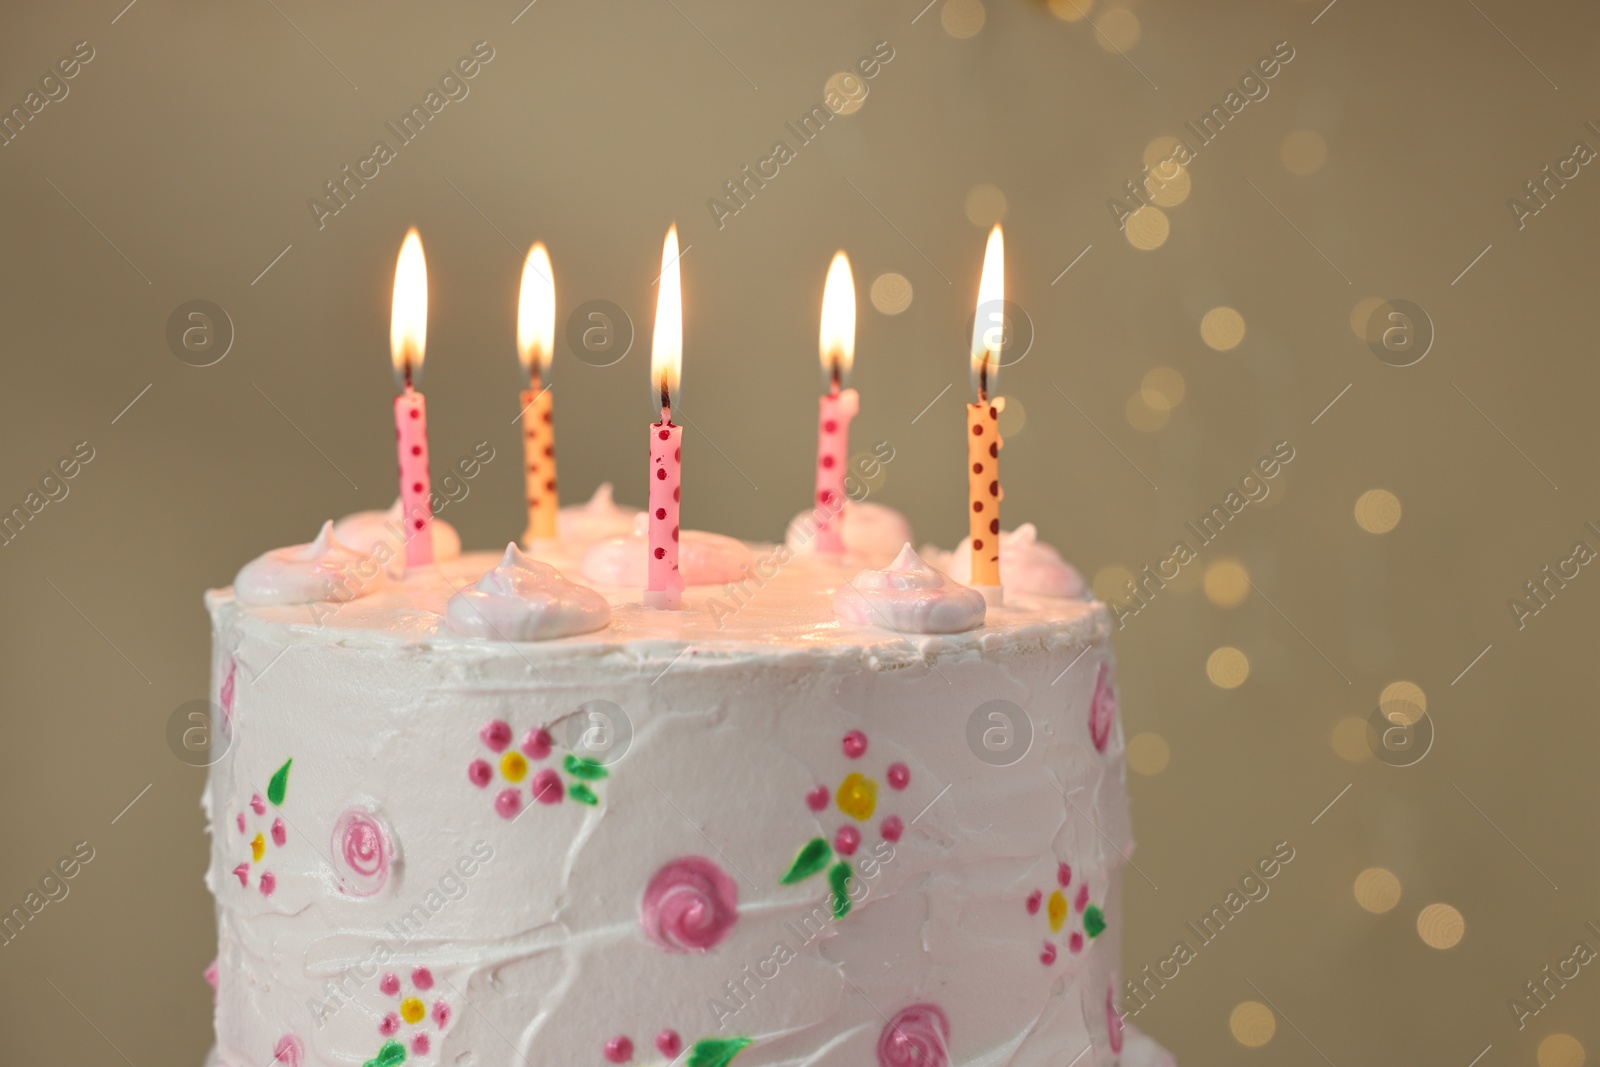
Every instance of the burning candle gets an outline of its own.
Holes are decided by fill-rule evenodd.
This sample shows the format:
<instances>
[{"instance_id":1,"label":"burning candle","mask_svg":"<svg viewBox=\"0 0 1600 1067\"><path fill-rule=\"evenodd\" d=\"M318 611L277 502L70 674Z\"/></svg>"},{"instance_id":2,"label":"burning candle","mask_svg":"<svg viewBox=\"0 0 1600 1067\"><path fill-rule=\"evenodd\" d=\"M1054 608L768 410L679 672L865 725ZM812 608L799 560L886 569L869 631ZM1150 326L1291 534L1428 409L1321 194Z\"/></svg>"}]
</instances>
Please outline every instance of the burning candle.
<instances>
[{"instance_id":1,"label":"burning candle","mask_svg":"<svg viewBox=\"0 0 1600 1067\"><path fill-rule=\"evenodd\" d=\"M669 230L664 242L651 356L651 404L659 404L662 419L650 427L650 459L648 537L648 572L644 603L649 607L675 610L680 608L684 583L678 563L682 427L672 424L672 409L677 404L682 355L682 306L678 243L675 224Z\"/></svg>"},{"instance_id":2,"label":"burning candle","mask_svg":"<svg viewBox=\"0 0 1600 1067\"><path fill-rule=\"evenodd\" d=\"M523 540L526 547L536 540L554 539L558 536L557 519L559 508L554 451L551 392L545 381L552 361L555 312L555 293L550 258L542 243L535 243L526 258L521 278L517 334L518 352L526 386L521 395L525 458L525 485L529 520Z\"/></svg>"},{"instance_id":3,"label":"burning candle","mask_svg":"<svg viewBox=\"0 0 1600 1067\"><path fill-rule=\"evenodd\" d=\"M431 496L427 443L425 397L413 387L423 367L427 317L427 285L425 257L417 229L408 230L398 257L393 291L391 325L391 354L397 381L403 390L394 405L397 437L402 518L405 528L406 563L408 568L425 567L433 563Z\"/></svg>"},{"instance_id":4,"label":"burning candle","mask_svg":"<svg viewBox=\"0 0 1600 1067\"><path fill-rule=\"evenodd\" d=\"M1003 444L999 435L998 418L1005 405L1002 397L990 398L990 390L996 386L1002 350L1007 340L1005 333L1003 245L1002 230L997 223L989 236L980 280L971 346L971 376L978 401L968 405L969 529L971 540L971 582L992 605L1001 603L999 505L1003 495L999 479L998 453Z\"/></svg>"},{"instance_id":5,"label":"burning candle","mask_svg":"<svg viewBox=\"0 0 1600 1067\"><path fill-rule=\"evenodd\" d=\"M845 549L843 538L846 471L849 452L849 426L860 405L856 390L843 387L853 366L855 323L855 293L848 258L842 250L835 254L827 274L822 305L819 350L827 394L820 398L819 410L816 491L819 514L824 516L818 527L817 548L821 553L842 554Z\"/></svg>"}]
</instances>

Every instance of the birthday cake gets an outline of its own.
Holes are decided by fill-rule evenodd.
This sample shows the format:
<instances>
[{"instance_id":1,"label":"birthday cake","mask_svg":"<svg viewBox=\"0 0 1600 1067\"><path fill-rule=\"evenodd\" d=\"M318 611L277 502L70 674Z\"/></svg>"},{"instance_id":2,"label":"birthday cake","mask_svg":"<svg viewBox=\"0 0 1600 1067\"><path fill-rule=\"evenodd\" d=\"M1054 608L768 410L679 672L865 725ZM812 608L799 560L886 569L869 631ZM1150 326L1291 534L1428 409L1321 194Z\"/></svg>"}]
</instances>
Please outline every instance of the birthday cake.
<instances>
[{"instance_id":1,"label":"birthday cake","mask_svg":"<svg viewBox=\"0 0 1600 1067\"><path fill-rule=\"evenodd\" d=\"M461 553L453 529L434 520L435 566L403 574L391 564L401 541L398 513L364 512L245 565L231 588L212 591L217 752L204 799L213 841L207 881L218 907L214 1064L220 1067L685 1063L690 1067L876 1062L881 1067L1170 1063L1117 1014L1120 871L1132 848L1107 612L1099 602L1058 595L1082 585L1052 551L1011 574L998 607L902 546L892 557L866 537L843 558L700 535L681 611L646 609L624 559L641 559L644 534L607 496L561 513L562 538L498 553Z\"/></svg>"}]
</instances>

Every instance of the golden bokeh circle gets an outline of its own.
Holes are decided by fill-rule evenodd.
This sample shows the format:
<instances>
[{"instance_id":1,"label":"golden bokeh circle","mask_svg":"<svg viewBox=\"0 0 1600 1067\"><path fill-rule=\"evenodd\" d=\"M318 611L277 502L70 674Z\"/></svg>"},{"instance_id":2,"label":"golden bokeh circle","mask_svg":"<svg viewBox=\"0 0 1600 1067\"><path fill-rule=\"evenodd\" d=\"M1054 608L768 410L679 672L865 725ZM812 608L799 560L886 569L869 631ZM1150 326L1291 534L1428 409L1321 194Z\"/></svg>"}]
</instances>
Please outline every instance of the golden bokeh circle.
<instances>
[{"instance_id":1,"label":"golden bokeh circle","mask_svg":"<svg viewBox=\"0 0 1600 1067\"><path fill-rule=\"evenodd\" d=\"M1163 398L1157 397L1154 405L1150 402L1143 390L1132 393L1128 398L1125 409L1128 422L1136 430L1146 433L1156 432L1166 425L1170 415L1170 409Z\"/></svg>"},{"instance_id":2,"label":"golden bokeh circle","mask_svg":"<svg viewBox=\"0 0 1600 1067\"><path fill-rule=\"evenodd\" d=\"M1387 302L1385 298L1373 296L1360 299L1353 307L1350 314L1350 327L1355 336L1365 342L1371 343L1375 339L1369 327L1375 312Z\"/></svg>"},{"instance_id":3,"label":"golden bokeh circle","mask_svg":"<svg viewBox=\"0 0 1600 1067\"><path fill-rule=\"evenodd\" d=\"M1400 881L1391 871L1380 867L1371 867L1360 872L1354 881L1353 892L1358 903L1364 910L1376 914L1386 913L1394 908L1400 901L1402 890Z\"/></svg>"},{"instance_id":4,"label":"golden bokeh circle","mask_svg":"<svg viewBox=\"0 0 1600 1067\"><path fill-rule=\"evenodd\" d=\"M1201 320L1200 331L1203 340L1207 346L1217 351L1226 351L1237 347L1243 340L1246 330L1245 320L1237 310L1231 307L1219 306L1208 310Z\"/></svg>"},{"instance_id":5,"label":"golden bokeh circle","mask_svg":"<svg viewBox=\"0 0 1600 1067\"><path fill-rule=\"evenodd\" d=\"M1582 1067L1586 1060L1586 1053L1583 1045L1577 1038L1565 1033L1552 1033L1540 1042L1537 1052L1537 1060L1539 1067Z\"/></svg>"},{"instance_id":6,"label":"golden bokeh circle","mask_svg":"<svg viewBox=\"0 0 1600 1067\"><path fill-rule=\"evenodd\" d=\"M1003 221L1007 212L1007 199L1003 191L993 184L981 183L972 188L966 195L964 208L967 216L974 225L987 230L997 223Z\"/></svg>"},{"instance_id":7,"label":"golden bokeh circle","mask_svg":"<svg viewBox=\"0 0 1600 1067\"><path fill-rule=\"evenodd\" d=\"M1191 190L1190 176L1187 169L1175 164L1153 169L1148 183L1151 190L1151 198L1155 204L1165 207L1177 206L1186 200Z\"/></svg>"},{"instance_id":8,"label":"golden bokeh circle","mask_svg":"<svg viewBox=\"0 0 1600 1067\"><path fill-rule=\"evenodd\" d=\"M1084 18L1092 10L1093 0L1047 0L1050 11L1065 22L1076 22Z\"/></svg>"},{"instance_id":9,"label":"golden bokeh circle","mask_svg":"<svg viewBox=\"0 0 1600 1067\"><path fill-rule=\"evenodd\" d=\"M1248 677L1250 668L1248 659L1242 651L1232 646L1223 646L1214 650L1207 658L1206 671L1209 680L1218 687L1224 689L1234 689L1243 684Z\"/></svg>"},{"instance_id":10,"label":"golden bokeh circle","mask_svg":"<svg viewBox=\"0 0 1600 1067\"><path fill-rule=\"evenodd\" d=\"M1354 505L1354 515L1357 523L1364 531L1375 534L1383 534L1395 529L1401 518L1401 504L1394 494L1384 489L1373 489L1362 493Z\"/></svg>"},{"instance_id":11,"label":"golden bokeh circle","mask_svg":"<svg viewBox=\"0 0 1600 1067\"><path fill-rule=\"evenodd\" d=\"M1250 590L1250 581L1247 568L1235 558L1225 556L1216 558L1206 566L1203 585L1206 597L1216 606L1229 608L1238 606L1248 597Z\"/></svg>"},{"instance_id":12,"label":"golden bokeh circle","mask_svg":"<svg viewBox=\"0 0 1600 1067\"><path fill-rule=\"evenodd\" d=\"M1176 137L1171 135L1160 135L1150 141L1144 149L1142 157L1143 163L1153 168L1166 161L1173 158L1181 141Z\"/></svg>"},{"instance_id":13,"label":"golden bokeh circle","mask_svg":"<svg viewBox=\"0 0 1600 1067\"><path fill-rule=\"evenodd\" d=\"M1257 1048L1264 1046L1273 1038L1276 1028L1275 1014L1267 1005L1254 1001L1243 1001L1234 1008L1229 1019L1229 1028L1235 1040L1246 1047Z\"/></svg>"},{"instance_id":14,"label":"golden bokeh circle","mask_svg":"<svg viewBox=\"0 0 1600 1067\"><path fill-rule=\"evenodd\" d=\"M1147 403L1154 407L1163 405L1169 409L1174 408L1181 404L1186 395L1186 383L1181 373L1174 368L1163 366L1158 366L1148 370L1141 380L1141 391Z\"/></svg>"},{"instance_id":15,"label":"golden bokeh circle","mask_svg":"<svg viewBox=\"0 0 1600 1067\"><path fill-rule=\"evenodd\" d=\"M1338 719L1334 724L1330 732L1330 743L1336 755L1349 762L1358 763L1372 758L1373 754L1368 737L1369 724L1365 719L1354 716L1346 716Z\"/></svg>"},{"instance_id":16,"label":"golden bokeh circle","mask_svg":"<svg viewBox=\"0 0 1600 1067\"><path fill-rule=\"evenodd\" d=\"M973 37L983 29L986 19L986 10L981 0L946 0L940 14L941 23L947 34L956 39L965 39Z\"/></svg>"},{"instance_id":17,"label":"golden bokeh circle","mask_svg":"<svg viewBox=\"0 0 1600 1067\"><path fill-rule=\"evenodd\" d=\"M1005 398L1006 402L999 414L997 424L1002 440L1009 441L1022 433L1027 421L1027 413L1025 407L1016 395L1010 395Z\"/></svg>"},{"instance_id":18,"label":"golden bokeh circle","mask_svg":"<svg viewBox=\"0 0 1600 1067\"><path fill-rule=\"evenodd\" d=\"M1119 603L1128 599L1126 585L1133 580L1133 572L1119 564L1112 563L1101 567L1094 575L1091 585L1095 598L1106 604Z\"/></svg>"},{"instance_id":19,"label":"golden bokeh circle","mask_svg":"<svg viewBox=\"0 0 1600 1067\"><path fill-rule=\"evenodd\" d=\"M1107 52L1125 52L1135 47L1141 38L1141 23L1135 13L1124 7L1112 7L1105 11L1096 24L1095 41Z\"/></svg>"},{"instance_id":20,"label":"golden bokeh circle","mask_svg":"<svg viewBox=\"0 0 1600 1067\"><path fill-rule=\"evenodd\" d=\"M1170 232L1170 223L1165 214L1158 208L1151 206L1145 206L1132 213L1126 220L1124 226L1124 234L1130 245L1139 250L1153 250L1165 244Z\"/></svg>"},{"instance_id":21,"label":"golden bokeh circle","mask_svg":"<svg viewBox=\"0 0 1600 1067\"><path fill-rule=\"evenodd\" d=\"M1302 176L1308 175L1321 168L1327 157L1327 145L1323 138L1312 129L1295 130L1286 136L1280 148L1280 157L1287 170L1294 174Z\"/></svg>"},{"instance_id":22,"label":"golden bokeh circle","mask_svg":"<svg viewBox=\"0 0 1600 1067\"><path fill-rule=\"evenodd\" d=\"M1423 908L1418 916L1416 924L1419 937L1430 947L1441 950L1452 948L1460 942L1464 935L1464 918L1457 908L1445 903L1432 903Z\"/></svg>"},{"instance_id":23,"label":"golden bokeh circle","mask_svg":"<svg viewBox=\"0 0 1600 1067\"><path fill-rule=\"evenodd\" d=\"M825 104L834 115L848 115L859 111L864 104L867 95L865 83L859 75L850 71L840 71L829 77L824 87L824 98L825 102L837 99L840 105L835 108L831 102Z\"/></svg>"},{"instance_id":24,"label":"golden bokeh circle","mask_svg":"<svg viewBox=\"0 0 1600 1067\"><path fill-rule=\"evenodd\" d=\"M1413 724L1421 718L1427 707L1427 698L1422 688L1409 680L1397 680L1386 685L1379 695L1379 707L1389 722L1404 725Z\"/></svg>"},{"instance_id":25,"label":"golden bokeh circle","mask_svg":"<svg viewBox=\"0 0 1600 1067\"><path fill-rule=\"evenodd\" d=\"M1170 746L1163 736L1153 732L1141 732L1127 741L1125 756L1128 766L1137 773L1148 776L1159 774L1167 767L1170 761Z\"/></svg>"},{"instance_id":26,"label":"golden bokeh circle","mask_svg":"<svg viewBox=\"0 0 1600 1067\"><path fill-rule=\"evenodd\" d=\"M905 311L912 302L914 293L912 283L904 276L896 272L886 272L876 277L870 289L870 298L873 305L879 312L888 315L897 315Z\"/></svg>"}]
</instances>

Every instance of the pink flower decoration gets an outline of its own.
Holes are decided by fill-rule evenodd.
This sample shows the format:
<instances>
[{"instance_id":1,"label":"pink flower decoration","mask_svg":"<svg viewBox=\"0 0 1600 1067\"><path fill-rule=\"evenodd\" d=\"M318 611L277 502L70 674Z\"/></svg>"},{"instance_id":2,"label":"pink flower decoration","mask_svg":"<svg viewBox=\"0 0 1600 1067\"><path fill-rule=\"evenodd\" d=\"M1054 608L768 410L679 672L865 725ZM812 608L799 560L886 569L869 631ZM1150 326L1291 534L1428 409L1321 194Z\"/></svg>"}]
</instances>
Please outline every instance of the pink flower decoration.
<instances>
[{"instance_id":1,"label":"pink flower decoration","mask_svg":"<svg viewBox=\"0 0 1600 1067\"><path fill-rule=\"evenodd\" d=\"M613 1064L619 1064L627 1062L633 1055L633 1044L627 1036L619 1035L609 1040L606 1044L604 1050L605 1058Z\"/></svg>"},{"instance_id":2,"label":"pink flower decoration","mask_svg":"<svg viewBox=\"0 0 1600 1067\"><path fill-rule=\"evenodd\" d=\"M269 896L274 892L276 885L276 880L274 875L270 872L265 872L260 876L259 887L260 894L264 896Z\"/></svg>"},{"instance_id":3,"label":"pink flower decoration","mask_svg":"<svg viewBox=\"0 0 1600 1067\"><path fill-rule=\"evenodd\" d=\"M304 1054L304 1048L300 1039L293 1034L286 1034L280 1038L274 1048L274 1055L273 1064L285 1067L301 1067Z\"/></svg>"},{"instance_id":4,"label":"pink flower decoration","mask_svg":"<svg viewBox=\"0 0 1600 1067\"><path fill-rule=\"evenodd\" d=\"M274 820L271 826L270 831L271 838L275 846L281 847L286 844L286 828L283 819L279 818Z\"/></svg>"},{"instance_id":5,"label":"pink flower decoration","mask_svg":"<svg viewBox=\"0 0 1600 1067\"><path fill-rule=\"evenodd\" d=\"M841 856L848 856L853 854L859 845L861 836L859 831L854 826L846 825L838 830L835 840L835 849Z\"/></svg>"},{"instance_id":6,"label":"pink flower decoration","mask_svg":"<svg viewBox=\"0 0 1600 1067\"><path fill-rule=\"evenodd\" d=\"M378 893L387 882L393 858L392 840L386 826L377 814L363 807L352 807L345 810L336 821L332 837L331 849L342 891L356 897L367 897Z\"/></svg>"},{"instance_id":7,"label":"pink flower decoration","mask_svg":"<svg viewBox=\"0 0 1600 1067\"><path fill-rule=\"evenodd\" d=\"M1041 962L1046 966L1053 965L1057 957L1057 948L1053 943L1046 941L1043 945L1040 956Z\"/></svg>"},{"instance_id":8,"label":"pink flower decoration","mask_svg":"<svg viewBox=\"0 0 1600 1067\"><path fill-rule=\"evenodd\" d=\"M488 762L482 759L475 759L469 764L468 771L469 780L476 786L480 788L486 788L493 776L493 768Z\"/></svg>"},{"instance_id":9,"label":"pink flower decoration","mask_svg":"<svg viewBox=\"0 0 1600 1067\"><path fill-rule=\"evenodd\" d=\"M1109 679L1109 665L1101 662L1089 713L1089 727L1091 738L1097 751L1105 753L1117 708L1117 700Z\"/></svg>"},{"instance_id":10,"label":"pink flower decoration","mask_svg":"<svg viewBox=\"0 0 1600 1067\"><path fill-rule=\"evenodd\" d=\"M890 815L881 824L880 831L884 839L893 842L899 841L904 831L904 825L900 816Z\"/></svg>"},{"instance_id":11,"label":"pink flower decoration","mask_svg":"<svg viewBox=\"0 0 1600 1067\"><path fill-rule=\"evenodd\" d=\"M1124 1023L1121 1013L1116 1009L1114 999L1115 975L1107 991L1106 1002L1106 1011L1108 1034L1113 1053L1121 1053L1124 1041Z\"/></svg>"},{"instance_id":12,"label":"pink flower decoration","mask_svg":"<svg viewBox=\"0 0 1600 1067\"><path fill-rule=\"evenodd\" d=\"M429 991L433 986L434 980L430 970L425 967L417 967L412 974L412 984L418 991Z\"/></svg>"},{"instance_id":13,"label":"pink flower decoration","mask_svg":"<svg viewBox=\"0 0 1600 1067\"><path fill-rule=\"evenodd\" d=\"M384 1036L391 1036L399 1030L400 1024L400 1020L397 1014L392 1012L386 1014L380 1023L379 1030L380 1034Z\"/></svg>"},{"instance_id":14,"label":"pink flower decoration","mask_svg":"<svg viewBox=\"0 0 1600 1067\"><path fill-rule=\"evenodd\" d=\"M908 786L910 779L910 771L906 764L897 762L890 765L887 769L886 775L888 783L895 790L903 790Z\"/></svg>"},{"instance_id":15,"label":"pink flower decoration","mask_svg":"<svg viewBox=\"0 0 1600 1067\"><path fill-rule=\"evenodd\" d=\"M480 730L480 737L484 744L495 752L502 752L509 746L512 735L511 728L508 723L500 720L494 720L484 725Z\"/></svg>"},{"instance_id":16,"label":"pink flower decoration","mask_svg":"<svg viewBox=\"0 0 1600 1067\"><path fill-rule=\"evenodd\" d=\"M673 860L662 866L649 881L640 904L640 924L646 936L666 950L679 952L695 951L704 952L723 940L737 920L737 887L732 878L713 862L703 857L689 856Z\"/></svg>"},{"instance_id":17,"label":"pink flower decoration","mask_svg":"<svg viewBox=\"0 0 1600 1067\"><path fill-rule=\"evenodd\" d=\"M553 739L549 733L542 728L536 728L529 731L525 736L521 746L522 752L529 758L535 760L542 760L548 757L553 748Z\"/></svg>"},{"instance_id":18,"label":"pink flower decoration","mask_svg":"<svg viewBox=\"0 0 1600 1067\"><path fill-rule=\"evenodd\" d=\"M1071 883L1072 871L1070 865L1064 862L1059 864L1057 873L1058 883L1063 889Z\"/></svg>"},{"instance_id":19,"label":"pink flower decoration","mask_svg":"<svg viewBox=\"0 0 1600 1067\"><path fill-rule=\"evenodd\" d=\"M553 769L543 768L533 777L530 787L533 798L541 804L557 804L564 798L564 787L559 776Z\"/></svg>"},{"instance_id":20,"label":"pink flower decoration","mask_svg":"<svg viewBox=\"0 0 1600 1067\"><path fill-rule=\"evenodd\" d=\"M1026 901L1026 909L1029 915L1037 914L1042 902L1042 891L1035 889L1028 897Z\"/></svg>"},{"instance_id":21,"label":"pink flower decoration","mask_svg":"<svg viewBox=\"0 0 1600 1067\"><path fill-rule=\"evenodd\" d=\"M860 730L851 730L844 736L842 746L845 756L851 759L856 759L865 754L867 747L867 736Z\"/></svg>"},{"instance_id":22,"label":"pink flower decoration","mask_svg":"<svg viewBox=\"0 0 1600 1067\"><path fill-rule=\"evenodd\" d=\"M432 1017L436 1025L442 1030L446 1028L451 1018L451 1011L446 1001L440 1000L435 1002L432 1011Z\"/></svg>"},{"instance_id":23,"label":"pink flower decoration","mask_svg":"<svg viewBox=\"0 0 1600 1067\"><path fill-rule=\"evenodd\" d=\"M682 1050L682 1041L680 1035L672 1029L664 1029L655 1037L655 1045L659 1052L670 1059L675 1059Z\"/></svg>"},{"instance_id":24,"label":"pink flower decoration","mask_svg":"<svg viewBox=\"0 0 1600 1067\"><path fill-rule=\"evenodd\" d=\"M499 792L495 799L495 809L501 817L509 820L515 817L520 811L522 807L522 800L520 792L512 787Z\"/></svg>"},{"instance_id":25,"label":"pink flower decoration","mask_svg":"<svg viewBox=\"0 0 1600 1067\"><path fill-rule=\"evenodd\" d=\"M385 975L380 981L380 992L387 996L394 996L398 995L400 988L400 982L398 976L392 972Z\"/></svg>"},{"instance_id":26,"label":"pink flower decoration","mask_svg":"<svg viewBox=\"0 0 1600 1067\"><path fill-rule=\"evenodd\" d=\"M418 1055L426 1055L430 1049L430 1041L429 1036L425 1033L418 1033L413 1037L412 1044L412 1051Z\"/></svg>"},{"instance_id":27,"label":"pink flower decoration","mask_svg":"<svg viewBox=\"0 0 1600 1067\"><path fill-rule=\"evenodd\" d=\"M806 804L813 812L819 812L827 808L830 800L830 790L826 784L818 784L806 794Z\"/></svg>"},{"instance_id":28,"label":"pink flower decoration","mask_svg":"<svg viewBox=\"0 0 1600 1067\"><path fill-rule=\"evenodd\" d=\"M881 1031L876 1050L879 1067L949 1067L949 1022L942 1010L934 1004L920 1003L902 1009L893 1016Z\"/></svg>"}]
</instances>

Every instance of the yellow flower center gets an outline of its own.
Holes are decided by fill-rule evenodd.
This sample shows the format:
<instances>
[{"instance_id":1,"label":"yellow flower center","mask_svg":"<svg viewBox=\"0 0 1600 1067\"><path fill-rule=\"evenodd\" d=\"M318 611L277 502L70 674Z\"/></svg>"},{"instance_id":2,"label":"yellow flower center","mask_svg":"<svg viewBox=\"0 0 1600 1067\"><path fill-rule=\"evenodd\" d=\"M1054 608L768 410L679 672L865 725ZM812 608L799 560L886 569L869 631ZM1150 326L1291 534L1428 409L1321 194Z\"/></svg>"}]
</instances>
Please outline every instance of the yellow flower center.
<instances>
[{"instance_id":1,"label":"yellow flower center","mask_svg":"<svg viewBox=\"0 0 1600 1067\"><path fill-rule=\"evenodd\" d=\"M263 857L265 849L265 842L262 834L258 833L251 843L253 862L259 862Z\"/></svg>"},{"instance_id":2,"label":"yellow flower center","mask_svg":"<svg viewBox=\"0 0 1600 1067\"><path fill-rule=\"evenodd\" d=\"M1060 931L1065 921L1068 910L1068 903L1061 890L1056 890L1049 896L1047 904L1047 916L1052 933Z\"/></svg>"},{"instance_id":3,"label":"yellow flower center","mask_svg":"<svg viewBox=\"0 0 1600 1067\"><path fill-rule=\"evenodd\" d=\"M410 1024L415 1024L422 1020L426 1014L423 1002L417 997L408 997L401 1001L400 1012L403 1019Z\"/></svg>"},{"instance_id":4,"label":"yellow flower center","mask_svg":"<svg viewBox=\"0 0 1600 1067\"><path fill-rule=\"evenodd\" d=\"M840 810L859 821L865 821L871 817L875 809L877 790L877 782L858 773L851 773L844 778L837 792L836 801Z\"/></svg>"},{"instance_id":5,"label":"yellow flower center","mask_svg":"<svg viewBox=\"0 0 1600 1067\"><path fill-rule=\"evenodd\" d=\"M509 781L514 783L522 781L528 771L528 762L521 753L514 751L508 751L501 757L500 766L502 775Z\"/></svg>"}]
</instances>

